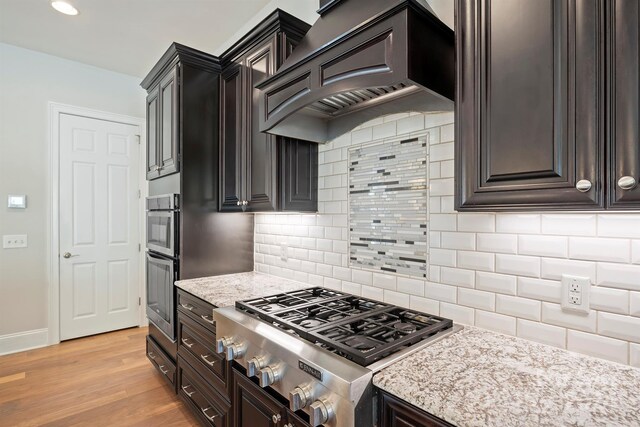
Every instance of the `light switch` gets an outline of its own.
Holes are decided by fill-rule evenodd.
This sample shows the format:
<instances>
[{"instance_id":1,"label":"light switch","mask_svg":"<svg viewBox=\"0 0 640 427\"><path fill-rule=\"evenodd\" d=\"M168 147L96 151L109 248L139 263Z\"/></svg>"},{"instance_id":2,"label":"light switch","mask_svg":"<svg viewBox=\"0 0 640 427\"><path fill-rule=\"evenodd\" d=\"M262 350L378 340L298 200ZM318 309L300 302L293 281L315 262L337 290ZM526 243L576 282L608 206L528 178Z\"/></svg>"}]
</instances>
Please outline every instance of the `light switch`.
<instances>
[{"instance_id":1,"label":"light switch","mask_svg":"<svg viewBox=\"0 0 640 427\"><path fill-rule=\"evenodd\" d=\"M27 247L27 235L3 235L3 248L6 249L22 248Z\"/></svg>"},{"instance_id":2,"label":"light switch","mask_svg":"<svg viewBox=\"0 0 640 427\"><path fill-rule=\"evenodd\" d=\"M19 209L25 209L26 207L26 195L8 195L8 208Z\"/></svg>"}]
</instances>

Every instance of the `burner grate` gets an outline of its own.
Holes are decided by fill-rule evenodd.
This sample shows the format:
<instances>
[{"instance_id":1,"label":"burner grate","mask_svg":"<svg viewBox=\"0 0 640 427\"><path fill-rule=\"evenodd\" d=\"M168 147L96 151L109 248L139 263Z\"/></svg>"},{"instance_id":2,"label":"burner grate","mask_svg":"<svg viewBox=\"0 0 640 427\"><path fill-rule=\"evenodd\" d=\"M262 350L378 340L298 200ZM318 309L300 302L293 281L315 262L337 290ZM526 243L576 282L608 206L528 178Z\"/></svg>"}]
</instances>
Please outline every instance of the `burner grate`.
<instances>
[{"instance_id":1,"label":"burner grate","mask_svg":"<svg viewBox=\"0 0 640 427\"><path fill-rule=\"evenodd\" d=\"M319 346L351 360L364 367L408 346L416 343L440 331L451 328L453 324L451 320L328 289L317 287L244 301L235 303L237 308L270 323L279 328L299 336Z\"/></svg>"}]
</instances>

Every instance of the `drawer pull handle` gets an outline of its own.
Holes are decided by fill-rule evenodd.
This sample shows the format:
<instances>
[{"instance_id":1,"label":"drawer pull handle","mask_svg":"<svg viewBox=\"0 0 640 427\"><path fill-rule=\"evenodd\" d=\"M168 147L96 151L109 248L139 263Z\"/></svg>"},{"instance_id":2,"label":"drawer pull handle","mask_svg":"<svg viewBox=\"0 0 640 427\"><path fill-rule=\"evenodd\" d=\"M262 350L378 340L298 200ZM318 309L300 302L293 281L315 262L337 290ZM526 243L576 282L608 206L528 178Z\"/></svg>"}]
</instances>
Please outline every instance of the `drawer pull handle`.
<instances>
[{"instance_id":1,"label":"drawer pull handle","mask_svg":"<svg viewBox=\"0 0 640 427\"><path fill-rule=\"evenodd\" d=\"M205 315L201 315L201 318L207 322L213 325L215 323L213 319L209 320L209 316Z\"/></svg>"},{"instance_id":2,"label":"drawer pull handle","mask_svg":"<svg viewBox=\"0 0 640 427\"><path fill-rule=\"evenodd\" d=\"M637 186L637 182L635 178L631 176L624 176L618 180L618 186L623 190L628 191L633 189Z\"/></svg>"},{"instance_id":3,"label":"drawer pull handle","mask_svg":"<svg viewBox=\"0 0 640 427\"><path fill-rule=\"evenodd\" d=\"M189 348L192 348L194 344L193 343L189 343L187 338L182 338L182 340L181 340L183 344L184 345Z\"/></svg>"},{"instance_id":4,"label":"drawer pull handle","mask_svg":"<svg viewBox=\"0 0 640 427\"><path fill-rule=\"evenodd\" d=\"M181 303L181 306L186 309L186 310L191 311L194 309L194 306L187 304Z\"/></svg>"},{"instance_id":5,"label":"drawer pull handle","mask_svg":"<svg viewBox=\"0 0 640 427\"><path fill-rule=\"evenodd\" d=\"M148 352L148 357L153 360L155 360L156 356L152 353L154 352Z\"/></svg>"},{"instance_id":6,"label":"drawer pull handle","mask_svg":"<svg viewBox=\"0 0 640 427\"><path fill-rule=\"evenodd\" d=\"M216 361L210 361L206 358L210 356L209 354L202 355L202 353L200 356L203 361L208 365L212 367L215 365Z\"/></svg>"},{"instance_id":7,"label":"drawer pull handle","mask_svg":"<svg viewBox=\"0 0 640 427\"><path fill-rule=\"evenodd\" d=\"M208 415L207 412L208 411L213 409L210 407L206 407L208 408L201 409L202 412L209 421L213 422L215 419L216 418L220 416L218 414L211 416Z\"/></svg>"},{"instance_id":8,"label":"drawer pull handle","mask_svg":"<svg viewBox=\"0 0 640 427\"><path fill-rule=\"evenodd\" d=\"M576 184L576 189L581 192L585 193L592 189L592 183L588 180L584 179L579 181Z\"/></svg>"},{"instance_id":9,"label":"drawer pull handle","mask_svg":"<svg viewBox=\"0 0 640 427\"><path fill-rule=\"evenodd\" d=\"M159 368L161 372L165 375L167 375L169 371L167 370L169 369L164 369L165 367L165 365L159 365Z\"/></svg>"},{"instance_id":10,"label":"drawer pull handle","mask_svg":"<svg viewBox=\"0 0 640 427\"><path fill-rule=\"evenodd\" d=\"M191 387L191 385L186 385L181 387L184 393L189 397L191 397L194 393L195 395L195 391L192 391L190 394L187 390L187 388Z\"/></svg>"}]
</instances>

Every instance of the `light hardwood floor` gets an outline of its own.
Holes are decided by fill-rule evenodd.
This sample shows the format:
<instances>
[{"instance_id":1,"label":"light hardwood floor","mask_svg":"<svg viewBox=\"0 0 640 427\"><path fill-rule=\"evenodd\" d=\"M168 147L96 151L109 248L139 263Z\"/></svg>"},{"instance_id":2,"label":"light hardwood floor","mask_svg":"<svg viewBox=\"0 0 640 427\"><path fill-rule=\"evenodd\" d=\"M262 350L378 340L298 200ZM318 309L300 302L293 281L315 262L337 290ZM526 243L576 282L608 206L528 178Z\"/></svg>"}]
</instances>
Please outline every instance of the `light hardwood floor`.
<instances>
[{"instance_id":1,"label":"light hardwood floor","mask_svg":"<svg viewBox=\"0 0 640 427\"><path fill-rule=\"evenodd\" d=\"M145 356L145 344L146 328L135 328L64 342L58 345L0 357L0 426L118 426L197 426L197 423Z\"/></svg>"}]
</instances>

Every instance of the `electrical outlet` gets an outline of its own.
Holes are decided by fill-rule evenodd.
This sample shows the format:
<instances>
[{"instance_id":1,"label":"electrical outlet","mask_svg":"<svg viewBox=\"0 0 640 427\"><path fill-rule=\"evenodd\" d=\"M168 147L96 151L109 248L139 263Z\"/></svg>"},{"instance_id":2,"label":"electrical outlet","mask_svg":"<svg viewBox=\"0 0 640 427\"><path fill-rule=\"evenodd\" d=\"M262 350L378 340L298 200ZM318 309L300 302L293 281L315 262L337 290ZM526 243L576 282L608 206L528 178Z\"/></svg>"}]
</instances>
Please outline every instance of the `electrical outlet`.
<instances>
[{"instance_id":1,"label":"electrical outlet","mask_svg":"<svg viewBox=\"0 0 640 427\"><path fill-rule=\"evenodd\" d=\"M561 293L562 291L561 305L563 309L570 310L582 313L589 313L590 309L589 296L591 285L589 277L581 277L566 275L562 275L562 280Z\"/></svg>"},{"instance_id":2,"label":"electrical outlet","mask_svg":"<svg viewBox=\"0 0 640 427\"><path fill-rule=\"evenodd\" d=\"M288 247L287 243L283 242L280 246L280 258L283 262L287 262L288 260Z\"/></svg>"},{"instance_id":3,"label":"electrical outlet","mask_svg":"<svg viewBox=\"0 0 640 427\"><path fill-rule=\"evenodd\" d=\"M6 249L22 248L27 247L27 235L3 235L3 248Z\"/></svg>"}]
</instances>

